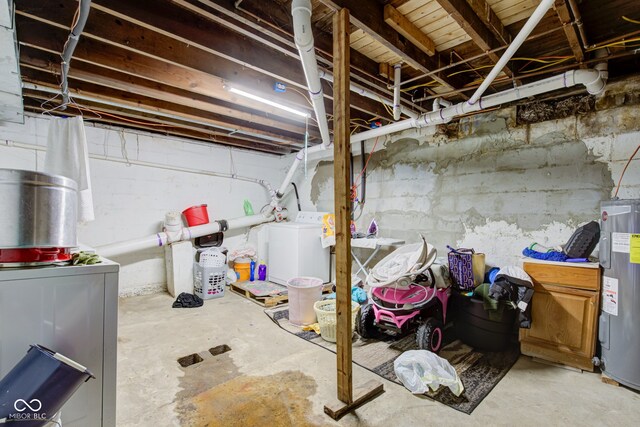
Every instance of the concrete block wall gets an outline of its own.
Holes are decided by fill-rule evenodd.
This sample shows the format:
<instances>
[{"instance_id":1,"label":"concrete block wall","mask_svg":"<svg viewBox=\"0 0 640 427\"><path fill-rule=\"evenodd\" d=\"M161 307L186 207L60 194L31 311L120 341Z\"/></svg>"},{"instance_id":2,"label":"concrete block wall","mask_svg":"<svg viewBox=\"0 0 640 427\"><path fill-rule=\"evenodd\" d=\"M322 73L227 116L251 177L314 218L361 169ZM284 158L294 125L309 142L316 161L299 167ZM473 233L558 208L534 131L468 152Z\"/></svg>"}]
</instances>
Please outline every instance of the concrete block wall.
<instances>
[{"instance_id":1,"label":"concrete block wall","mask_svg":"<svg viewBox=\"0 0 640 427\"><path fill-rule=\"evenodd\" d=\"M196 204L208 203L210 219L244 216L243 199L250 199L256 212L270 200L266 190L261 185L186 171L197 170L235 174L268 180L275 188L281 183L289 163L283 157L218 146L211 144L87 123L86 130L91 158L90 162L96 220L78 227L79 241L90 246L97 246L152 234L159 231L166 212L171 210L179 211ZM24 124L0 123L0 168L43 170L49 118L42 116L26 115ZM163 291L166 287L166 279L163 248L157 248L113 258L122 265L120 280L120 295L124 296ZM224 245L232 249L247 241L249 229L226 232ZM127 160L154 163L157 167L142 166L127 163ZM253 241L258 233L252 231Z\"/></svg>"},{"instance_id":2,"label":"concrete block wall","mask_svg":"<svg viewBox=\"0 0 640 427\"><path fill-rule=\"evenodd\" d=\"M416 241L420 232L437 247L440 255L446 255L446 246L471 247L487 254L487 263L494 265L517 265L523 248L534 242L550 246L565 243L577 226L599 217L599 204L612 196L624 165L640 142L640 106L629 102L631 92L640 92L640 79L611 84L607 93L597 104L606 108L586 115L516 127L514 107L466 118L459 123L457 137L451 138L431 129L413 130L381 139L369 163L365 204L362 213L356 209L357 227L364 230L374 217L383 235ZM308 180L299 178L304 209L333 211L333 162L316 158L309 168L311 172ZM640 198L640 155L627 169L619 194L620 198ZM354 161L355 176L360 171L361 159L358 155ZM372 150L373 141L368 141L366 151Z\"/></svg>"}]
</instances>

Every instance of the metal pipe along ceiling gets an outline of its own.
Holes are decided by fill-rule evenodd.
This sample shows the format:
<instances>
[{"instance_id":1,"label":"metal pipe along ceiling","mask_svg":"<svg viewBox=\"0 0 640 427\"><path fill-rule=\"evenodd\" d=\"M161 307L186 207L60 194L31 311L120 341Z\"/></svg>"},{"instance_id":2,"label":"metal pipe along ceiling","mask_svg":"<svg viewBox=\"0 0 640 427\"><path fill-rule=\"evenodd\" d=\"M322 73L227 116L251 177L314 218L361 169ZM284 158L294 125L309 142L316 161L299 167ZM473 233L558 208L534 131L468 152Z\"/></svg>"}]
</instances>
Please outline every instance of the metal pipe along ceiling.
<instances>
[{"instance_id":1,"label":"metal pipe along ceiling","mask_svg":"<svg viewBox=\"0 0 640 427\"><path fill-rule=\"evenodd\" d=\"M75 49L85 25L90 11L91 0L79 0L77 18L73 24L72 22L72 28L69 36L65 44L61 55L62 59L61 66L61 78L62 105L61 110L64 110L69 101L68 74L71 60Z\"/></svg>"}]
</instances>

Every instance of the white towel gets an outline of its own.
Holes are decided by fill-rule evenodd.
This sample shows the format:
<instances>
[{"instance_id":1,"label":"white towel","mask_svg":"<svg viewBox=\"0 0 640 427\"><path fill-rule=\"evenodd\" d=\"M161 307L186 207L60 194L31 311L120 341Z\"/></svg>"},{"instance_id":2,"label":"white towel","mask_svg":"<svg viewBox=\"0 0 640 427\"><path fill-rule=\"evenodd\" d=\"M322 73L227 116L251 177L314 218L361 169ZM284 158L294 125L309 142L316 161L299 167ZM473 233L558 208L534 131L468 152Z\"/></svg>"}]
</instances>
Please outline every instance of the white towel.
<instances>
[{"instance_id":1,"label":"white towel","mask_svg":"<svg viewBox=\"0 0 640 427\"><path fill-rule=\"evenodd\" d=\"M49 128L44 170L47 173L61 175L75 180L78 185L78 223L84 223L94 220L93 200L92 196L88 152L84 125L82 117L72 118L51 118Z\"/></svg>"}]
</instances>

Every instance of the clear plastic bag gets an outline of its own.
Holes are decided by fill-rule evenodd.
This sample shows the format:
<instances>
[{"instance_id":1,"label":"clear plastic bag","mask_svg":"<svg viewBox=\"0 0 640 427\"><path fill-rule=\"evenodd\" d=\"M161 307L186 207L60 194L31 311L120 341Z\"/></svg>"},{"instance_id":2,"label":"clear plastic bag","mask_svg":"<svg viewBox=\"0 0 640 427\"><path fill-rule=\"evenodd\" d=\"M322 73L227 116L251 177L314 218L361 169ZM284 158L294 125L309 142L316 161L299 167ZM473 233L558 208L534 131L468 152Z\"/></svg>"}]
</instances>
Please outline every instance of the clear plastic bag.
<instances>
[{"instance_id":1,"label":"clear plastic bag","mask_svg":"<svg viewBox=\"0 0 640 427\"><path fill-rule=\"evenodd\" d=\"M403 353L394 361L394 370L397 377L408 390L415 394L423 394L427 392L429 388L433 391L437 390L441 386L447 386L455 396L459 396L465 389L457 373L451 364L446 360L427 350L411 350Z\"/></svg>"}]
</instances>

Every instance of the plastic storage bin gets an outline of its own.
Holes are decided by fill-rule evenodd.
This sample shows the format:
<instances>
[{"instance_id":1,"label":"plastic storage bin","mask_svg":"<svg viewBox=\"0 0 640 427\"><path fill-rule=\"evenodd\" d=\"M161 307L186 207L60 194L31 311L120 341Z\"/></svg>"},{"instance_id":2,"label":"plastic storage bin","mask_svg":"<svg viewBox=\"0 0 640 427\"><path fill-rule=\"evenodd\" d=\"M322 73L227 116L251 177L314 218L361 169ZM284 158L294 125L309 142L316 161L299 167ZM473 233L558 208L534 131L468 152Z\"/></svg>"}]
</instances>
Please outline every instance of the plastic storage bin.
<instances>
[{"instance_id":1,"label":"plastic storage bin","mask_svg":"<svg viewBox=\"0 0 640 427\"><path fill-rule=\"evenodd\" d=\"M194 263L194 291L196 295L203 299L210 299L223 297L226 283L226 277L228 268L226 262L226 255L218 248L211 248L201 252L198 263Z\"/></svg>"},{"instance_id":2,"label":"plastic storage bin","mask_svg":"<svg viewBox=\"0 0 640 427\"><path fill-rule=\"evenodd\" d=\"M317 301L314 305L314 309L320 328L322 338L327 341L332 342L336 342L336 325L337 321L336 308L336 301L332 299L331 300ZM352 330L355 330L355 322L360 306L357 302L351 300L352 312L351 310Z\"/></svg>"},{"instance_id":3,"label":"plastic storage bin","mask_svg":"<svg viewBox=\"0 0 640 427\"><path fill-rule=\"evenodd\" d=\"M32 345L24 356L18 363L0 382L0 419L9 417L9 424L13 424L10 419L17 419L16 426L31 427L42 426L46 424L48 419L52 419L65 403L83 383L94 377L84 366L60 354L39 345Z\"/></svg>"},{"instance_id":4,"label":"plastic storage bin","mask_svg":"<svg viewBox=\"0 0 640 427\"><path fill-rule=\"evenodd\" d=\"M314 303L322 299L323 280L313 277L299 277L291 279L287 282L289 309L289 321L295 325L302 326L312 324L316 322L316 315L314 309Z\"/></svg>"}]
</instances>

